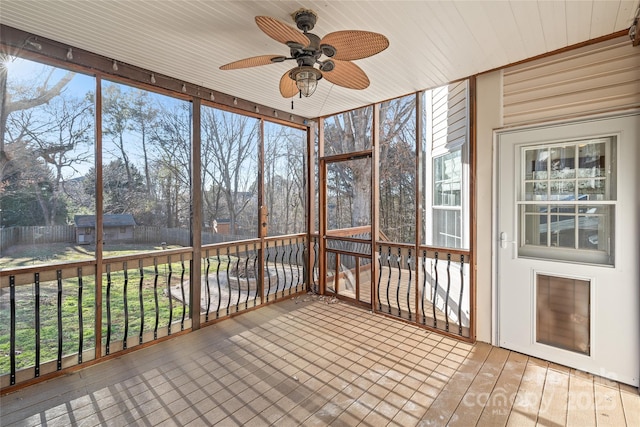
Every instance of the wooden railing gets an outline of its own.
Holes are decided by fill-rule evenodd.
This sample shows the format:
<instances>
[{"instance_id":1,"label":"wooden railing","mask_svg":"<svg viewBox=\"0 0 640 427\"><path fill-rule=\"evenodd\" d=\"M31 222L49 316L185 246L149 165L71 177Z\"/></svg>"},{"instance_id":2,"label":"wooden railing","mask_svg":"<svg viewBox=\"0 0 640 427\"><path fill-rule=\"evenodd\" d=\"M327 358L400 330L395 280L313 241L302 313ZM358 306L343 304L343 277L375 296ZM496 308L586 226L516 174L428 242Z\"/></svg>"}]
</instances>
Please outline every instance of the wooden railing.
<instances>
[{"instance_id":1,"label":"wooden railing","mask_svg":"<svg viewBox=\"0 0 640 427\"><path fill-rule=\"evenodd\" d=\"M186 333L191 329L193 313L200 313L200 322L205 324L266 303L276 301L307 290L306 279L307 244L305 234L266 238L263 246L259 239L208 245L201 247L201 271L199 277L201 294L200 309L192 310L190 306L192 247L105 258L100 266L100 284L96 279L97 264L94 260L0 270L0 345L7 347L0 361L0 386L4 389L84 363L162 339L176 333Z\"/></svg>"}]
</instances>

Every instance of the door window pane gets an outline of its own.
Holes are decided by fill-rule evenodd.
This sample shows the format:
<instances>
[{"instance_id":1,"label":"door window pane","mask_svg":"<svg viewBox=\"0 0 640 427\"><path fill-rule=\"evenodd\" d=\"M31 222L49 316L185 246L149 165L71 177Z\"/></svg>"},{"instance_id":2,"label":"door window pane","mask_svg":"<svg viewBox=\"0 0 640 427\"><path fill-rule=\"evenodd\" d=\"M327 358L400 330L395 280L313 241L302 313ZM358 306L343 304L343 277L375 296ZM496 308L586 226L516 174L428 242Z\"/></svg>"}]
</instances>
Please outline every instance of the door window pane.
<instances>
[{"instance_id":1,"label":"door window pane","mask_svg":"<svg viewBox=\"0 0 640 427\"><path fill-rule=\"evenodd\" d=\"M615 191L616 174L614 161L616 149L615 137L584 140L541 147L523 148L522 157L523 161L519 216L521 228L519 255L524 256L594 263L613 264L613 254ZM540 249L547 247L552 250L545 252Z\"/></svg>"}]
</instances>

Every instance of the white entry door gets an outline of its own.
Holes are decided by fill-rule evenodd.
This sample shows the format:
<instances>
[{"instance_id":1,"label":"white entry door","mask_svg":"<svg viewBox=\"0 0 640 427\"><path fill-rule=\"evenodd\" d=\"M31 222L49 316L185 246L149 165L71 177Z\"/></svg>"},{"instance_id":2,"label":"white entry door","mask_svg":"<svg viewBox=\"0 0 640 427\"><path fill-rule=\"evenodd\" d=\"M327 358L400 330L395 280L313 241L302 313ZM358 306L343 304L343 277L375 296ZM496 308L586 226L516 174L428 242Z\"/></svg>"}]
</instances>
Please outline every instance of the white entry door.
<instances>
[{"instance_id":1,"label":"white entry door","mask_svg":"<svg viewBox=\"0 0 640 427\"><path fill-rule=\"evenodd\" d=\"M497 178L498 212L495 249L497 262L497 332L500 346L540 358L637 386L640 372L640 116L637 113L602 119L497 132Z\"/></svg>"}]
</instances>

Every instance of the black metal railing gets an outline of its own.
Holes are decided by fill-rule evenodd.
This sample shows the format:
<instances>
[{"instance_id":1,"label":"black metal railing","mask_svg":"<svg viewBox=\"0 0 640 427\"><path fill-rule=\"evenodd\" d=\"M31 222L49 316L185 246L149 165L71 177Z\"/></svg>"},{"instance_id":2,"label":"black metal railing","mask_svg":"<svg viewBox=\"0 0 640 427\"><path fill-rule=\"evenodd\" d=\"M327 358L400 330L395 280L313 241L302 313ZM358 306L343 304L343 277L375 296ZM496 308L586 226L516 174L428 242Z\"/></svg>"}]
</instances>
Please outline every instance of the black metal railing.
<instances>
[{"instance_id":1,"label":"black metal railing","mask_svg":"<svg viewBox=\"0 0 640 427\"><path fill-rule=\"evenodd\" d=\"M54 265L46 265L2 270L0 278L0 345L8 357L0 358L0 384L3 389L41 376L159 339L191 328L190 307L192 248L182 248L106 258L102 262L100 280L102 306L97 306L96 262L91 260ZM201 280L200 320L206 323L269 302L280 300L306 290L308 246L304 234L267 238L262 246L260 240L221 243L202 247ZM98 352L96 346L96 336L101 336Z\"/></svg>"},{"instance_id":2,"label":"black metal railing","mask_svg":"<svg viewBox=\"0 0 640 427\"><path fill-rule=\"evenodd\" d=\"M377 292L377 309L381 312L466 338L470 338L470 300L471 290L469 274L469 265L470 259L468 251L440 248L421 247L416 255L414 246L396 244L378 243L377 259L378 263Z\"/></svg>"}]
</instances>

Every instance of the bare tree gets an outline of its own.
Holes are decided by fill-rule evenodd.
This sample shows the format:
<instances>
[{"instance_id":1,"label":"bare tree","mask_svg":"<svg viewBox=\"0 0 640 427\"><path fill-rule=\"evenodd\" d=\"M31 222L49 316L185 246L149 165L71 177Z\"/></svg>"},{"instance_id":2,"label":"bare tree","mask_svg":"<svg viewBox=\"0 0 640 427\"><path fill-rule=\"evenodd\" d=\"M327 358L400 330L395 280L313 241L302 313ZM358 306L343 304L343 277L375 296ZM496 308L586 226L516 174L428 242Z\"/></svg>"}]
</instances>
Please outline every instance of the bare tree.
<instances>
[{"instance_id":1,"label":"bare tree","mask_svg":"<svg viewBox=\"0 0 640 427\"><path fill-rule=\"evenodd\" d=\"M69 170L78 173L78 167L93 159L92 142L93 119L92 110L93 104L89 97L77 99L63 94L53 99L48 103L40 107L31 109L12 116L11 120L11 128L22 129L27 146L34 157L43 161L51 170L50 178L46 184L35 187L35 194L38 199L46 225L53 225L61 202L65 194L65 169L70 176ZM44 193L48 195L47 200L43 197Z\"/></svg>"},{"instance_id":2,"label":"bare tree","mask_svg":"<svg viewBox=\"0 0 640 427\"><path fill-rule=\"evenodd\" d=\"M55 67L43 67L42 71L32 76L30 81L20 83L15 78L10 86L7 64L16 60L16 58L6 53L0 53L0 184L4 181L5 174L10 166L11 159L5 148L5 143L11 143L6 139L7 121L11 113L27 110L45 104L60 94L76 74L72 72L68 72L58 79L54 79Z\"/></svg>"},{"instance_id":3,"label":"bare tree","mask_svg":"<svg viewBox=\"0 0 640 427\"><path fill-rule=\"evenodd\" d=\"M129 133L133 126L132 97L129 91L123 92L118 84L109 84L103 86L102 116L103 118L103 135L110 137L111 141L118 151L112 154L122 159L125 169L127 180L132 181L131 163L128 156L127 144Z\"/></svg>"},{"instance_id":4,"label":"bare tree","mask_svg":"<svg viewBox=\"0 0 640 427\"><path fill-rule=\"evenodd\" d=\"M203 109L202 120L203 125L202 138L207 149L211 150L210 162L203 171L220 192L224 201L224 207L229 216L232 233L236 230L240 216L256 197L256 191L258 142L259 121L249 117L213 109ZM225 214L217 211L214 215ZM242 224L249 228L252 224Z\"/></svg>"}]
</instances>

